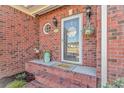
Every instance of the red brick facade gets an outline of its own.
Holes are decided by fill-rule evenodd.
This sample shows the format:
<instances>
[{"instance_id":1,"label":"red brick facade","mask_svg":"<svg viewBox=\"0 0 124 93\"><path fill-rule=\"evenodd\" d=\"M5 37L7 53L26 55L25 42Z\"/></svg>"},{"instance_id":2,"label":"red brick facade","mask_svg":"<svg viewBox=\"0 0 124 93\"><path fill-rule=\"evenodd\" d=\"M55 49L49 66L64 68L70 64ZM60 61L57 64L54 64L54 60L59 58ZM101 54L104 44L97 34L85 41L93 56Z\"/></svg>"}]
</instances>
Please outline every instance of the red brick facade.
<instances>
[{"instance_id":1,"label":"red brick facade","mask_svg":"<svg viewBox=\"0 0 124 93\"><path fill-rule=\"evenodd\" d=\"M50 50L52 55L52 60L58 61L61 62L61 22L62 18L68 17L69 15L69 10L72 9L73 11L73 15L75 15L81 13L83 14L83 22L82 27L85 27L86 23L86 17L84 11L85 13L85 9L84 7L86 6L77 5L79 6L73 5L69 6L64 6L52 11L47 13L40 16L40 49L43 50ZM85 33L82 34L83 38L83 46L82 44L83 50L83 65L94 67L96 67L96 47L97 43L96 36L97 29L96 25L97 21L97 6L93 6L92 9L93 13L92 20L92 24L93 24L95 28L95 32L89 40L87 40L85 35L83 34ZM47 35L43 33L43 28L44 24L48 23L48 22L52 24L52 31L50 31ZM56 33L53 31L55 28L52 23L52 19L55 15L56 19L57 17L58 23L59 32Z\"/></svg>"},{"instance_id":2,"label":"red brick facade","mask_svg":"<svg viewBox=\"0 0 124 93\"><path fill-rule=\"evenodd\" d=\"M108 68L107 66L108 70L108 81L110 81L110 82L115 79L119 77L124 77L124 6L120 6L122 5L118 6L108 6L108 33L107 31L108 37L108 45L107 43L108 47Z\"/></svg>"},{"instance_id":3,"label":"red brick facade","mask_svg":"<svg viewBox=\"0 0 124 93\"><path fill-rule=\"evenodd\" d=\"M99 87L101 83L101 8L102 7L98 6L97 11L97 17L96 15L97 20L96 27L97 25L97 29L96 32L97 30L96 35L96 42L97 40L96 49L96 64L97 62L96 67L96 73L98 85Z\"/></svg>"},{"instance_id":4,"label":"red brick facade","mask_svg":"<svg viewBox=\"0 0 124 93\"><path fill-rule=\"evenodd\" d=\"M108 6L108 49L107 47L108 53L108 81L111 81L116 79L116 78L124 76L123 61L123 45L123 28L124 21L123 23L124 17L124 12L121 12L124 10L124 6ZM85 6L65 6L60 8L45 14L40 17L40 41L41 45L40 48L43 49L49 49L52 51L53 55L53 60L61 61L61 42L60 40L61 36L61 19L64 17L68 17L69 15L68 13L69 9L73 9L74 12L72 13L76 14L76 11L80 10L79 11L78 13L82 13L84 12L83 7ZM94 6L94 11L93 11L95 14L92 21L96 28L96 32L94 36L90 38L92 39L87 41L84 35L83 41L83 65L96 67L97 71L97 77L99 82L100 82L101 74L101 11L100 9L102 8ZM49 35L44 35L42 29L43 25L48 22L52 22L53 15L54 16L56 16L59 22L59 26L60 32L56 33L52 32L54 31L52 30ZM83 26L85 26L86 21L85 14L83 17ZM52 46L52 43L55 45L57 46ZM49 41L47 41L47 38L49 38ZM91 53L92 50L95 53ZM58 14L58 11L62 11L60 12ZM44 42L43 40L45 40L45 44ZM57 42L52 42L54 41L56 41ZM55 49L56 51L54 51ZM55 52L57 51L57 53ZM54 30L54 27L53 28ZM88 52L89 51L91 52Z\"/></svg>"},{"instance_id":5,"label":"red brick facade","mask_svg":"<svg viewBox=\"0 0 124 93\"><path fill-rule=\"evenodd\" d=\"M52 60L58 61L61 62L61 19L69 16L69 10L72 9L73 11L72 15L75 15L81 13L83 14L83 22L82 27L85 27L86 25L85 6L81 5L71 5L69 6L63 6L59 8L39 16L39 20L28 15L15 9L8 6L0 6L0 78L18 73L24 71L24 63L29 61L29 60L33 59L34 53L33 49L38 46L37 44L39 40L40 45L41 46L39 46L42 51L49 50L51 51L52 56ZM124 46L123 48L124 43L123 42L124 34L123 29L124 31L124 6L108 6L108 17L107 46L107 51L108 51L107 55L108 59L107 63L108 67L107 66L108 72L108 81L110 82L116 78L124 76ZM83 41L82 49L83 47L83 65L85 66L96 67L96 71L97 71L96 75L98 79L98 82L100 82L101 74L101 10L100 6L92 6L92 13L93 11L92 20L92 24L94 25L95 29L95 33L91 36L89 40L87 40L85 35L86 34L82 33L83 38L82 43ZM50 34L44 34L43 31L43 25L49 22L52 26L52 30L48 33ZM55 15L56 19L57 17L58 23L59 32L54 33L56 32L53 31L55 28L52 23L52 19Z\"/></svg>"},{"instance_id":6,"label":"red brick facade","mask_svg":"<svg viewBox=\"0 0 124 93\"><path fill-rule=\"evenodd\" d=\"M0 78L7 76L8 76L24 71L24 63L33 58L33 48L37 46L36 45L38 38L38 23L37 19L30 16L26 14L8 6L0 6Z\"/></svg>"}]
</instances>

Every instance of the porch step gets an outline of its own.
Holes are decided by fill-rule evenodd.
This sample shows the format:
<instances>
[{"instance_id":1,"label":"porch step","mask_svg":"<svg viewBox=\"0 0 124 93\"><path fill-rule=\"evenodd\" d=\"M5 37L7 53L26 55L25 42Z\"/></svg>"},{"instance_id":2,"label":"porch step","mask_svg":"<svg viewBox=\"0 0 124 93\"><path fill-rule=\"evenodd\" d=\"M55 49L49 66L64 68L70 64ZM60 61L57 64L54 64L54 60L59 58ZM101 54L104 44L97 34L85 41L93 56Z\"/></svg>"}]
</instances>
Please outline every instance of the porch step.
<instances>
[{"instance_id":1,"label":"porch step","mask_svg":"<svg viewBox=\"0 0 124 93\"><path fill-rule=\"evenodd\" d=\"M49 84L49 87L58 88L81 88L82 86L82 88L86 86L80 84L80 82L72 80L65 78L55 75L51 74L47 72L41 72L40 74L36 75L35 74L35 79L42 84L47 85L47 88Z\"/></svg>"},{"instance_id":2,"label":"porch step","mask_svg":"<svg viewBox=\"0 0 124 93\"><path fill-rule=\"evenodd\" d=\"M26 64L26 68L25 68L27 72L31 73L35 76L35 80L41 84L41 87L39 84L37 87L55 88L87 88L85 87L95 88L97 84L97 81L96 76L87 74L79 73L72 71L71 71L64 69L56 67L50 66L48 66L44 65L31 62L27 62ZM87 69L79 69L77 70L82 71L87 70ZM35 85L34 87L36 87Z\"/></svg>"},{"instance_id":3,"label":"porch step","mask_svg":"<svg viewBox=\"0 0 124 93\"><path fill-rule=\"evenodd\" d=\"M49 87L44 85L45 84L40 83L36 80L34 80L30 82L23 87L28 88L44 88Z\"/></svg>"}]
</instances>

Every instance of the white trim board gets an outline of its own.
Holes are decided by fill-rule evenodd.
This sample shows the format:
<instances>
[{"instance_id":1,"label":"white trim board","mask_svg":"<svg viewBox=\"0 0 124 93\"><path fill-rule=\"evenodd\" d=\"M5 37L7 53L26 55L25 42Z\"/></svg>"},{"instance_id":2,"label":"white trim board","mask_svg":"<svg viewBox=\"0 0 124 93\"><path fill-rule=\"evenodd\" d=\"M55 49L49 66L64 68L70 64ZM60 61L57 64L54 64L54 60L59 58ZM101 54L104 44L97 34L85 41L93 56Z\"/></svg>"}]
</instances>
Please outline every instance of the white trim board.
<instances>
[{"instance_id":1,"label":"white trim board","mask_svg":"<svg viewBox=\"0 0 124 93\"><path fill-rule=\"evenodd\" d=\"M83 62L82 61L83 57L82 59L83 56L82 55L82 36L83 38L82 31L82 27L83 23L82 25L83 20L82 16L83 18L83 14L75 14L77 15L73 15L62 19L61 24L61 59L62 61L76 64L80 64L80 66ZM76 62L64 60L63 53L64 37L63 39L63 35L64 27L63 25L64 21L69 20L74 18L79 18L79 40L80 38L79 43L80 41L79 46L79 62Z\"/></svg>"},{"instance_id":2,"label":"white trim board","mask_svg":"<svg viewBox=\"0 0 124 93\"><path fill-rule=\"evenodd\" d=\"M101 8L101 87L105 86L107 82L107 5L102 5Z\"/></svg>"},{"instance_id":3,"label":"white trim board","mask_svg":"<svg viewBox=\"0 0 124 93\"><path fill-rule=\"evenodd\" d=\"M43 14L51 11L58 8L64 6L62 5L44 5L44 6L34 10L30 11L29 9L25 8L20 5L9 5L12 7L27 14L31 16L35 17L35 15L38 15L36 14L41 15Z\"/></svg>"}]
</instances>

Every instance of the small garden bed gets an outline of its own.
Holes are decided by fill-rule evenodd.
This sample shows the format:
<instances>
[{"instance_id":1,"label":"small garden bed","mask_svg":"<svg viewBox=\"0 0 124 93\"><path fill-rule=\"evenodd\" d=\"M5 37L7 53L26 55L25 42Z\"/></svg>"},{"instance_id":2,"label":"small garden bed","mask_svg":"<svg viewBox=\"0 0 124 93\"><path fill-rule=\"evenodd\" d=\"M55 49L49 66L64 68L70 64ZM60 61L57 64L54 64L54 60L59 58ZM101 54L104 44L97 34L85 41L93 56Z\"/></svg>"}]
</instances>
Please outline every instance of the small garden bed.
<instances>
[{"instance_id":1,"label":"small garden bed","mask_svg":"<svg viewBox=\"0 0 124 93\"><path fill-rule=\"evenodd\" d=\"M118 78L118 79L112 82L111 84L107 83L105 87L104 85L104 88L124 88L124 78Z\"/></svg>"},{"instance_id":2,"label":"small garden bed","mask_svg":"<svg viewBox=\"0 0 124 93\"><path fill-rule=\"evenodd\" d=\"M33 75L33 74L27 72L24 72L20 73L16 75L15 74L15 79L11 82L7 84L6 88L22 88L29 82L35 79Z\"/></svg>"},{"instance_id":3,"label":"small garden bed","mask_svg":"<svg viewBox=\"0 0 124 93\"><path fill-rule=\"evenodd\" d=\"M21 88L26 84L28 83L24 80L15 80L13 81L8 84L7 84L6 88Z\"/></svg>"}]
</instances>

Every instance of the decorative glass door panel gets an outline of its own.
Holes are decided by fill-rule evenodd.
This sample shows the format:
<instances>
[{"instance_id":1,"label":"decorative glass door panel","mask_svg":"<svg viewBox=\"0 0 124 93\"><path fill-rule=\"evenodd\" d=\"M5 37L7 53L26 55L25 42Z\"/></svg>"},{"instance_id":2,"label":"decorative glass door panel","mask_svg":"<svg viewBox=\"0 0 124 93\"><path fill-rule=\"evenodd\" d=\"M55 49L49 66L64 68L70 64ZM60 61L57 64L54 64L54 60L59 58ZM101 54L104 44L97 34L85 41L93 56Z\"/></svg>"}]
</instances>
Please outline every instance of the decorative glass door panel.
<instances>
[{"instance_id":1,"label":"decorative glass door panel","mask_svg":"<svg viewBox=\"0 0 124 93\"><path fill-rule=\"evenodd\" d=\"M62 21L62 28L63 26L62 33L62 43L63 41L62 48L63 48L62 50L62 54L63 56L62 57L63 61L68 62L78 63L80 62L81 52L80 54L81 50L80 52L81 48L80 50L81 40L81 19L79 15L77 16L73 16L66 18L63 20Z\"/></svg>"}]
</instances>

